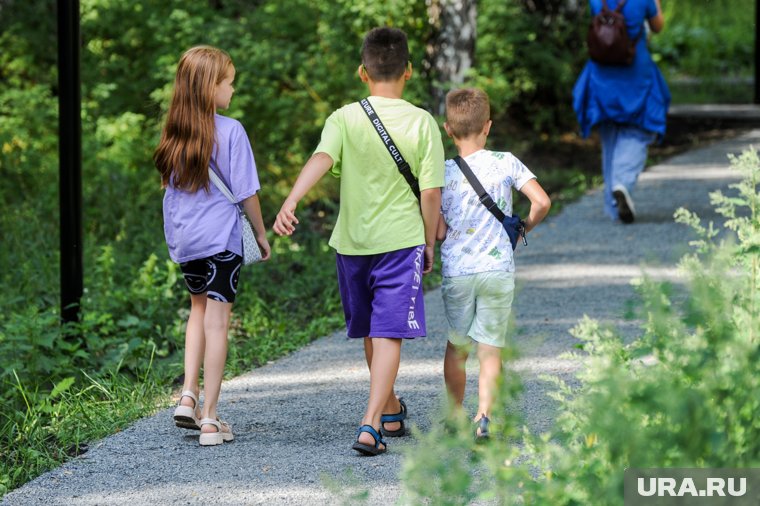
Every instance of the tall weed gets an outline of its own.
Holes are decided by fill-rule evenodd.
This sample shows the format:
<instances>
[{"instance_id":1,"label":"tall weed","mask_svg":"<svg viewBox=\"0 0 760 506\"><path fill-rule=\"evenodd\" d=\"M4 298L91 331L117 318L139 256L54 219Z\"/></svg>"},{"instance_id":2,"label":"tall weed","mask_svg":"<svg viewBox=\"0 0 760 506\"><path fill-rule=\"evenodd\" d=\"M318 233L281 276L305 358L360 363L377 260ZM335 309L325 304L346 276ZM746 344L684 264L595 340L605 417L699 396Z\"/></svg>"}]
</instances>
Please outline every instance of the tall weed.
<instances>
[{"instance_id":1,"label":"tall weed","mask_svg":"<svg viewBox=\"0 0 760 506\"><path fill-rule=\"evenodd\" d=\"M127 426L135 420L153 413L168 402L168 388L157 383L149 363L143 374L137 379L120 374L111 373L100 376L82 375L81 379L70 376L56 382L50 391L32 390L14 374L14 383L6 382L5 386L14 389L24 401L25 409L17 410L3 410L0 414L0 496L24 482L56 466L66 459L86 452L88 443L111 434Z\"/></svg>"},{"instance_id":2,"label":"tall weed","mask_svg":"<svg viewBox=\"0 0 760 506\"><path fill-rule=\"evenodd\" d=\"M694 251L681 260L680 267L686 281L685 294L673 295L669 285L645 279L639 287L644 324L639 338L627 345L615 330L585 317L572 331L581 342L579 387L572 387L557 379L550 379L556 386L552 395L558 402L557 424L551 433L538 437L525 430L515 439L516 423L508 420L503 436L473 450L472 427L464 426L452 437L434 429L406 459L405 485L411 504L424 497L450 497L449 504L464 504L474 498L493 500L496 504L623 504L623 471L628 467L757 467L760 463L760 424L756 416L760 407L760 158L753 149L731 159L732 166L743 174L741 182L731 185L734 194L710 193L715 210L726 220L720 228L711 223L703 225L697 215L681 208L675 219L695 230ZM429 464L438 459L455 463L450 469ZM502 394L507 405L511 398Z\"/></svg>"}]
</instances>

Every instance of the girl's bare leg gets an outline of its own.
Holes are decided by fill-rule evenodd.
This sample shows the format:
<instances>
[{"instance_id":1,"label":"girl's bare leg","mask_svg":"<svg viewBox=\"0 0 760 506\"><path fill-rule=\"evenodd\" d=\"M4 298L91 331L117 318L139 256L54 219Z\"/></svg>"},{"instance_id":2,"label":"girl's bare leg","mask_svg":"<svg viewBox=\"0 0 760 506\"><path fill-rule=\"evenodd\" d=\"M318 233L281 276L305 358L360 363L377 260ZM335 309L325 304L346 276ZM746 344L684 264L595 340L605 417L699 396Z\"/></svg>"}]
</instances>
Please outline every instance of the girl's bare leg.
<instances>
[{"instance_id":1,"label":"girl's bare leg","mask_svg":"<svg viewBox=\"0 0 760 506\"><path fill-rule=\"evenodd\" d=\"M217 419L217 407L227 354L227 345L228 333L232 304L209 299L207 303L204 322L204 327L206 342L204 361L204 401L202 417ZM204 432L215 432L216 428L211 425L203 425L201 429Z\"/></svg>"},{"instance_id":2,"label":"girl's bare leg","mask_svg":"<svg viewBox=\"0 0 760 506\"><path fill-rule=\"evenodd\" d=\"M187 390L192 391L198 398L199 394L199 376L205 349L205 339L204 322L207 297L205 293L203 294L191 294L191 308L186 329L185 342L184 367L184 378L183 391ZM189 407L193 407L193 400L187 396L180 399L180 404Z\"/></svg>"}]
</instances>

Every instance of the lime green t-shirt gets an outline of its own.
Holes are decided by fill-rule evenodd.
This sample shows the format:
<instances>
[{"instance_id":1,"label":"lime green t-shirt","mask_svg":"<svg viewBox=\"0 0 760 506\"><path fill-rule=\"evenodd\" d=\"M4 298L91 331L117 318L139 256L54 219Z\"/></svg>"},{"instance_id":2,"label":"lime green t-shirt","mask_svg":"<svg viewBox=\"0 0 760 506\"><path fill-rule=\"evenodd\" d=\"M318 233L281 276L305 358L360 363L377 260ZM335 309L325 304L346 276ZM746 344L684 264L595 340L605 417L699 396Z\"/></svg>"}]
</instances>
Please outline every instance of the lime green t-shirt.
<instances>
[{"instance_id":1,"label":"lime green t-shirt","mask_svg":"<svg viewBox=\"0 0 760 506\"><path fill-rule=\"evenodd\" d=\"M338 109L329 116L323 129L320 143L315 151L327 154L335 161L330 173L340 178L340 208L336 224L329 243L338 253L348 255L368 255L392 251L424 244L424 228L418 201L359 103L355 102ZM372 96L369 100L383 124L419 182L420 191L444 186L444 157L440 130L434 118L427 112L403 100Z\"/></svg>"}]
</instances>

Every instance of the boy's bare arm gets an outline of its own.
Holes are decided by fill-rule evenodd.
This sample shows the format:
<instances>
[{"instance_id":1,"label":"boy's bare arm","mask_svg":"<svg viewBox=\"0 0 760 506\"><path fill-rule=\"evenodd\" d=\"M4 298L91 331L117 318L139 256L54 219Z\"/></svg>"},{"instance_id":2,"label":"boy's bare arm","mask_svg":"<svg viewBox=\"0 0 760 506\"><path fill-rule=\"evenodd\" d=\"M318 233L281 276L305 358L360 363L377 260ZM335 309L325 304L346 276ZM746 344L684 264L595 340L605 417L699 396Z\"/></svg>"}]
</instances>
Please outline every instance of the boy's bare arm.
<instances>
[{"instance_id":1,"label":"boy's bare arm","mask_svg":"<svg viewBox=\"0 0 760 506\"><path fill-rule=\"evenodd\" d=\"M251 224L255 234L256 240L262 251L262 260L268 260L270 257L271 249L266 236L266 232L261 211L258 195L256 194L245 199L242 204L247 215L251 222Z\"/></svg>"},{"instance_id":2,"label":"boy's bare arm","mask_svg":"<svg viewBox=\"0 0 760 506\"><path fill-rule=\"evenodd\" d=\"M547 194L536 180L532 179L521 187L520 191L530 200L531 204L529 215L525 220L525 227L527 232L533 229L536 225L542 221L547 214L551 206L551 201Z\"/></svg>"},{"instance_id":3,"label":"boy's bare arm","mask_svg":"<svg viewBox=\"0 0 760 506\"><path fill-rule=\"evenodd\" d=\"M273 229L278 235L291 235L295 230L295 226L299 222L295 215L295 210L298 203L305 195L324 175L333 166L333 160L327 153L319 152L313 155L306 163L298 177L290 193L286 199L276 217Z\"/></svg>"},{"instance_id":4,"label":"boy's bare arm","mask_svg":"<svg viewBox=\"0 0 760 506\"><path fill-rule=\"evenodd\" d=\"M441 192L440 188L429 188L421 191L420 199L421 205L421 212L424 224L425 238L425 261L423 271L423 275L432 272L434 259L434 249L439 220L441 217L440 213L441 205Z\"/></svg>"},{"instance_id":5,"label":"boy's bare arm","mask_svg":"<svg viewBox=\"0 0 760 506\"><path fill-rule=\"evenodd\" d=\"M442 241L445 239L447 231L447 225L442 214L439 218L436 236L437 241Z\"/></svg>"}]
</instances>

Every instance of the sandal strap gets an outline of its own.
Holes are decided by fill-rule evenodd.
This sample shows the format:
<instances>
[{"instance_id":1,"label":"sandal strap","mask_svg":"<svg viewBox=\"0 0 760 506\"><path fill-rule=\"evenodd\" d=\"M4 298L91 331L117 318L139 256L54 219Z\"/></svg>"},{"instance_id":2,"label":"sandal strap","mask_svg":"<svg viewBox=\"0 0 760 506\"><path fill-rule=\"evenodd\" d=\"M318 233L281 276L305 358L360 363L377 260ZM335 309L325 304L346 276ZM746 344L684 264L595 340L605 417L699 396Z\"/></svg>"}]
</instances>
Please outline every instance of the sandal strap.
<instances>
[{"instance_id":1,"label":"sandal strap","mask_svg":"<svg viewBox=\"0 0 760 506\"><path fill-rule=\"evenodd\" d=\"M363 425L358 428L357 434L357 438L363 432L369 433L375 440L374 448L379 448L380 443L381 444L387 447L386 443L381 437L377 430L376 430L370 425Z\"/></svg>"},{"instance_id":2,"label":"sandal strap","mask_svg":"<svg viewBox=\"0 0 760 506\"><path fill-rule=\"evenodd\" d=\"M198 404L198 400L197 396L193 392L189 390L184 390L181 394L179 401L181 401L182 397L188 397L192 399L194 403L193 409L197 408Z\"/></svg>"},{"instance_id":3,"label":"sandal strap","mask_svg":"<svg viewBox=\"0 0 760 506\"><path fill-rule=\"evenodd\" d=\"M204 425L212 425L216 427L218 432L221 432L221 424L219 420L218 419L206 418L201 419L199 425L201 427Z\"/></svg>"},{"instance_id":4,"label":"sandal strap","mask_svg":"<svg viewBox=\"0 0 760 506\"><path fill-rule=\"evenodd\" d=\"M479 421L480 434L481 438L483 436L488 436L489 434L489 425L490 421L489 418L484 415L482 415Z\"/></svg>"},{"instance_id":5,"label":"sandal strap","mask_svg":"<svg viewBox=\"0 0 760 506\"><path fill-rule=\"evenodd\" d=\"M381 423L401 422L407 418L407 408L403 398L399 398L400 407L400 411L395 414L387 414L381 415Z\"/></svg>"}]
</instances>

